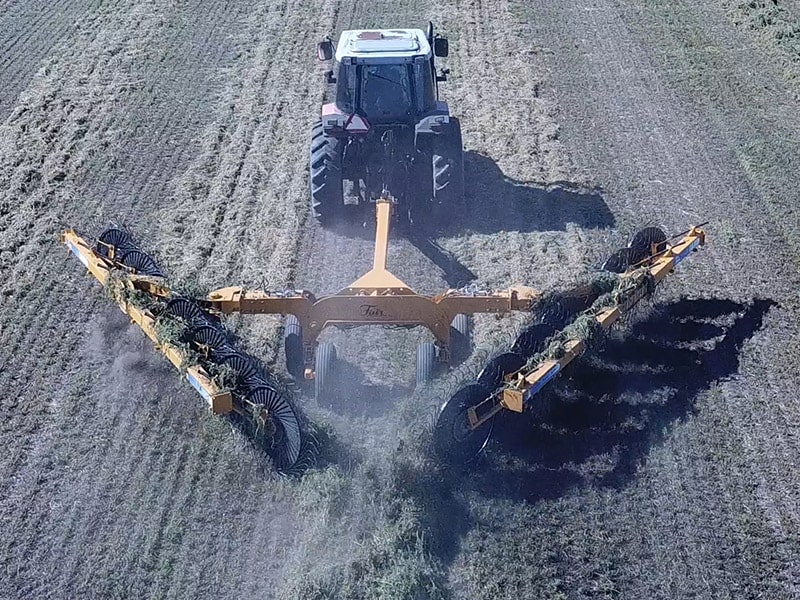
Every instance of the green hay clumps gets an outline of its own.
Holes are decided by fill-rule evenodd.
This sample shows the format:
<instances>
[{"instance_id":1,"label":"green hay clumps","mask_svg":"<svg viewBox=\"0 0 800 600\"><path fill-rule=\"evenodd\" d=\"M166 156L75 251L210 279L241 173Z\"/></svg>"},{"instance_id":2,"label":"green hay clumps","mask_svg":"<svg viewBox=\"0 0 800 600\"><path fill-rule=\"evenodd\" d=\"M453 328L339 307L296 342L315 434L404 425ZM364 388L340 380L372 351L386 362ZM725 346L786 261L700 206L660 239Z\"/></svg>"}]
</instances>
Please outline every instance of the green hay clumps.
<instances>
[{"instance_id":1,"label":"green hay clumps","mask_svg":"<svg viewBox=\"0 0 800 600\"><path fill-rule=\"evenodd\" d=\"M186 348L183 338L187 328L185 324L180 320L169 315L160 315L155 321L154 327L158 341L162 344L166 343L183 348Z\"/></svg>"},{"instance_id":2,"label":"green hay clumps","mask_svg":"<svg viewBox=\"0 0 800 600\"><path fill-rule=\"evenodd\" d=\"M174 294L197 300L206 300L210 292L212 291L210 287L201 283L197 275L192 276L180 279L172 280L168 282L170 288Z\"/></svg>"},{"instance_id":3,"label":"green hay clumps","mask_svg":"<svg viewBox=\"0 0 800 600\"><path fill-rule=\"evenodd\" d=\"M219 387L223 390L232 390L235 386L237 373L233 368L226 364L222 364L214 363L209 361L205 368L209 376L214 382Z\"/></svg>"},{"instance_id":4,"label":"green hay clumps","mask_svg":"<svg viewBox=\"0 0 800 600\"><path fill-rule=\"evenodd\" d=\"M605 309L616 306L626 313L637 300L637 295L648 298L654 291L657 284L647 268L642 268L625 277L603 273L589 284L595 291L602 293L587 310L582 313L569 325L548 339L545 350L532 356L526 364L526 369L531 369L548 360L558 360L566 354L566 344L570 341L581 341L588 347L592 347L605 338L606 332L597 320L597 316Z\"/></svg>"},{"instance_id":5,"label":"green hay clumps","mask_svg":"<svg viewBox=\"0 0 800 600\"><path fill-rule=\"evenodd\" d=\"M104 287L104 293L108 298L116 303L130 304L141 310L148 310L153 306L156 301L148 294L135 288L130 281L128 273L115 269L110 271Z\"/></svg>"}]
</instances>

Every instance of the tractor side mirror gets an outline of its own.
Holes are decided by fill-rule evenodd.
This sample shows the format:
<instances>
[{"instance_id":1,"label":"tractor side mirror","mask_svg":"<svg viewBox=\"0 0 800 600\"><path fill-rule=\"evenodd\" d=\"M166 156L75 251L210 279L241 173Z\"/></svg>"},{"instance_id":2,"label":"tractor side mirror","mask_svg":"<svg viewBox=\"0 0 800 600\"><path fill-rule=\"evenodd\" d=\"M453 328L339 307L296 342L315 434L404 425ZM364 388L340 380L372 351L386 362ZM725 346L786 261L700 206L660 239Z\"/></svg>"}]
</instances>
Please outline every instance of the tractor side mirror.
<instances>
[{"instance_id":1,"label":"tractor side mirror","mask_svg":"<svg viewBox=\"0 0 800 600\"><path fill-rule=\"evenodd\" d=\"M329 70L325 72L325 83L329 84L333 84L337 81L333 74L333 70Z\"/></svg>"},{"instance_id":2,"label":"tractor side mirror","mask_svg":"<svg viewBox=\"0 0 800 600\"><path fill-rule=\"evenodd\" d=\"M449 54L449 43L447 38L438 37L434 39L434 53L436 57L447 57Z\"/></svg>"},{"instance_id":3,"label":"tractor side mirror","mask_svg":"<svg viewBox=\"0 0 800 600\"><path fill-rule=\"evenodd\" d=\"M439 82L445 82L447 81L447 77L450 73L450 69L442 69L439 75L436 76L436 81Z\"/></svg>"},{"instance_id":4,"label":"tractor side mirror","mask_svg":"<svg viewBox=\"0 0 800 600\"><path fill-rule=\"evenodd\" d=\"M317 48L317 54L318 60L323 61L327 61L332 59L334 55L334 51L332 41L328 39L318 43Z\"/></svg>"}]
</instances>

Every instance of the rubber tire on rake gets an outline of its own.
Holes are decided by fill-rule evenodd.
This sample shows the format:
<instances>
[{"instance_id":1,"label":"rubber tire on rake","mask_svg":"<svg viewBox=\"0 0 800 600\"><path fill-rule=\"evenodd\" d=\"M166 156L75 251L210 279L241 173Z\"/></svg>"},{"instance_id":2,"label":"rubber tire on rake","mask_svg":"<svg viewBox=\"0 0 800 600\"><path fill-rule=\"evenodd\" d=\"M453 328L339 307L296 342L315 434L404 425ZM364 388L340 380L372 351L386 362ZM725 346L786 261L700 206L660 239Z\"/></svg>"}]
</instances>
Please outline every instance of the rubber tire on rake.
<instances>
[{"instance_id":1,"label":"rubber tire on rake","mask_svg":"<svg viewBox=\"0 0 800 600\"><path fill-rule=\"evenodd\" d=\"M300 421L291 403L273 387L263 384L251 386L243 395L251 403L262 407L267 411L271 424L274 428L274 433L267 438L252 417L244 417L248 427L255 436L259 437L265 452L272 458L277 470L286 471L292 468L298 461L302 447L302 437Z\"/></svg>"},{"instance_id":2,"label":"rubber tire on rake","mask_svg":"<svg viewBox=\"0 0 800 600\"><path fill-rule=\"evenodd\" d=\"M474 460L487 445L492 433L495 419L491 419L473 431L468 428L468 421L467 410L475 406L490 396L493 391L478 383L474 383L463 387L445 403L441 407L434 429L434 448L437 454L445 463L453 465L466 464Z\"/></svg>"},{"instance_id":3,"label":"rubber tire on rake","mask_svg":"<svg viewBox=\"0 0 800 600\"><path fill-rule=\"evenodd\" d=\"M450 328L450 350L451 364L455 365L462 362L468 358L471 352L470 320L468 314L457 314L452 321Z\"/></svg>"},{"instance_id":4,"label":"rubber tire on rake","mask_svg":"<svg viewBox=\"0 0 800 600\"><path fill-rule=\"evenodd\" d=\"M322 342L317 345L315 360L315 377L314 381L315 393L315 399L319 402L331 393L335 386L337 354L335 346L330 342Z\"/></svg>"},{"instance_id":5,"label":"rubber tire on rake","mask_svg":"<svg viewBox=\"0 0 800 600\"><path fill-rule=\"evenodd\" d=\"M505 376L519 371L527 362L523 356L512 352L506 352L496 356L488 361L477 377L477 383L491 390L497 390L504 382Z\"/></svg>"},{"instance_id":6,"label":"rubber tire on rake","mask_svg":"<svg viewBox=\"0 0 800 600\"><path fill-rule=\"evenodd\" d=\"M122 255L129 251L138 249L132 237L122 229L112 227L103 231L98 237L95 246L95 252L100 255L110 259L109 245L114 248L114 259L119 260Z\"/></svg>"},{"instance_id":7,"label":"rubber tire on rake","mask_svg":"<svg viewBox=\"0 0 800 600\"><path fill-rule=\"evenodd\" d=\"M134 270L137 274L154 277L165 277L164 273L158 266L153 258L148 254L138 249L134 249L126 252L120 257L119 261Z\"/></svg>"},{"instance_id":8,"label":"rubber tire on rake","mask_svg":"<svg viewBox=\"0 0 800 600\"><path fill-rule=\"evenodd\" d=\"M426 384L432 380L434 376L434 372L436 364L436 347L434 343L428 342L418 344L416 355L416 386L420 387Z\"/></svg>"},{"instance_id":9,"label":"rubber tire on rake","mask_svg":"<svg viewBox=\"0 0 800 600\"><path fill-rule=\"evenodd\" d=\"M303 379L304 373L304 354L302 332L302 328L296 316L291 314L286 317L284 328L284 346L287 371L291 375L297 380Z\"/></svg>"}]
</instances>

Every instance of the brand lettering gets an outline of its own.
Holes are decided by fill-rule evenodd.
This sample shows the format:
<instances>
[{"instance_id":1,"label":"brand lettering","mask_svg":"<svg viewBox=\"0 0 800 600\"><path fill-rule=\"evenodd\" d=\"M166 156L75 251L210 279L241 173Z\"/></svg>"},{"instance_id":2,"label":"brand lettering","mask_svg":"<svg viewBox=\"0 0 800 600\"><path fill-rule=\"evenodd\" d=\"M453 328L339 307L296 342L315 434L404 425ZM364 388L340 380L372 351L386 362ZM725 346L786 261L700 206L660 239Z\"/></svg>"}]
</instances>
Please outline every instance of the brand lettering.
<instances>
[{"instance_id":1,"label":"brand lettering","mask_svg":"<svg viewBox=\"0 0 800 600\"><path fill-rule=\"evenodd\" d=\"M364 304L360 306L361 316L366 317L383 317L384 313L381 309L374 305L368 304Z\"/></svg>"}]
</instances>

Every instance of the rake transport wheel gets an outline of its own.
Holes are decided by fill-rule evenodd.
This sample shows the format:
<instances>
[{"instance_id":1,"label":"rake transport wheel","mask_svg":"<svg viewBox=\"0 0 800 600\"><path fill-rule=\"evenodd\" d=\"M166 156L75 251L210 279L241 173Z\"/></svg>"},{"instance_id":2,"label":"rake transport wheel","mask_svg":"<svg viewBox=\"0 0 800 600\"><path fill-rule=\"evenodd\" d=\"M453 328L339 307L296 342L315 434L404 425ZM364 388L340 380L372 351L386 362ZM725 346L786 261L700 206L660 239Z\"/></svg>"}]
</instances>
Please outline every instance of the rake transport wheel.
<instances>
[{"instance_id":1,"label":"rake transport wheel","mask_svg":"<svg viewBox=\"0 0 800 600\"><path fill-rule=\"evenodd\" d=\"M130 235L122 229L112 227L103 231L98 237L95 247L95 251L102 256L118 260L126 252L136 249L135 243ZM113 257L111 250L113 246Z\"/></svg>"},{"instance_id":2,"label":"rake transport wheel","mask_svg":"<svg viewBox=\"0 0 800 600\"><path fill-rule=\"evenodd\" d=\"M288 400L272 387L265 385L256 385L245 392L245 397L251 405L249 410L250 414L245 417L248 427L270 457L279 471L285 471L293 467L300 456L302 445L302 438L300 422L294 409Z\"/></svg>"},{"instance_id":3,"label":"rake transport wheel","mask_svg":"<svg viewBox=\"0 0 800 600\"><path fill-rule=\"evenodd\" d=\"M119 261L128 267L134 270L137 274L154 277L165 277L165 275L150 255L140 250L134 249L126 252L120 256Z\"/></svg>"},{"instance_id":4,"label":"rake transport wheel","mask_svg":"<svg viewBox=\"0 0 800 600\"><path fill-rule=\"evenodd\" d=\"M436 347L434 343L428 342L418 344L416 355L416 386L420 387L433 380L436 361Z\"/></svg>"},{"instance_id":5,"label":"rake transport wheel","mask_svg":"<svg viewBox=\"0 0 800 600\"><path fill-rule=\"evenodd\" d=\"M313 126L311 134L310 153L310 172L311 206L313 216L323 225L329 224L342 209L344 205L343 192L342 161L345 140L325 135L321 120Z\"/></svg>"},{"instance_id":6,"label":"rake transport wheel","mask_svg":"<svg viewBox=\"0 0 800 600\"><path fill-rule=\"evenodd\" d=\"M526 359L522 356L513 352L506 352L496 356L489 360L477 377L477 382L482 385L491 390L495 390L503 384L505 376L519 371L526 363Z\"/></svg>"},{"instance_id":7,"label":"rake transport wheel","mask_svg":"<svg viewBox=\"0 0 800 600\"><path fill-rule=\"evenodd\" d=\"M302 379L304 374L304 364L303 347L302 328L296 316L289 314L286 318L284 328L284 345L287 371L297 380Z\"/></svg>"},{"instance_id":8,"label":"rake transport wheel","mask_svg":"<svg viewBox=\"0 0 800 600\"><path fill-rule=\"evenodd\" d=\"M473 383L462 388L446 402L441 407L434 429L434 448L438 456L445 462L452 465L465 464L475 459L485 447L490 439L494 424L494 417L474 430L469 430L467 412L470 407L474 407L491 395L492 391L479 383Z\"/></svg>"},{"instance_id":9,"label":"rake transport wheel","mask_svg":"<svg viewBox=\"0 0 800 600\"><path fill-rule=\"evenodd\" d=\"M314 381L315 393L315 398L319 402L331 393L335 386L337 356L335 346L330 342L322 342L317 345L315 360L315 377Z\"/></svg>"},{"instance_id":10,"label":"rake transport wheel","mask_svg":"<svg viewBox=\"0 0 800 600\"><path fill-rule=\"evenodd\" d=\"M460 363L467 359L471 352L470 321L468 314L457 314L452 321L450 328L450 347L451 363L456 364Z\"/></svg>"}]
</instances>

